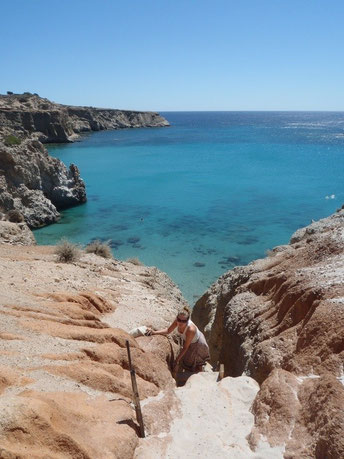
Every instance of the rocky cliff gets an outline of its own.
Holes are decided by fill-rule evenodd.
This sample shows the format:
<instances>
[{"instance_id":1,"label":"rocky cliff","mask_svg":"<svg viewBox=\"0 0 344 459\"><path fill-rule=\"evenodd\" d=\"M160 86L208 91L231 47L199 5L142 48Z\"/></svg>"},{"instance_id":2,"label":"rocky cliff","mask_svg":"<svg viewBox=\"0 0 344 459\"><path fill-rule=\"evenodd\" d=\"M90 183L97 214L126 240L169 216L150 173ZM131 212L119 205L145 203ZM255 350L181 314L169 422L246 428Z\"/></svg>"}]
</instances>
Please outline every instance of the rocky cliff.
<instances>
[{"instance_id":1,"label":"rocky cliff","mask_svg":"<svg viewBox=\"0 0 344 459\"><path fill-rule=\"evenodd\" d=\"M15 209L21 213L29 226L34 228L58 221L59 215L59 210L87 201L84 182L81 178L77 167L72 164L68 169L60 160L50 157L44 146L37 140L33 140L29 138L21 141L18 145L7 146L4 139L0 140L0 212L6 212Z\"/></svg>"},{"instance_id":2,"label":"rocky cliff","mask_svg":"<svg viewBox=\"0 0 344 459\"><path fill-rule=\"evenodd\" d=\"M69 142L75 140L81 132L140 127L161 127L170 125L162 116L155 112L146 112L99 108L70 106L54 103L35 94L25 93L23 94L16 94L0 95L0 130L5 134L14 134L26 137L33 134L43 143Z\"/></svg>"},{"instance_id":3,"label":"rocky cliff","mask_svg":"<svg viewBox=\"0 0 344 459\"><path fill-rule=\"evenodd\" d=\"M67 168L62 162L49 156L41 142L69 142L75 140L81 132L123 128L168 126L168 122L157 113L68 106L54 103L35 94L34 93L0 95L0 212L7 212L14 209L20 211L29 227L35 228L56 222L60 216L59 210L85 202L86 198L85 184L80 177L78 167L72 164Z\"/></svg>"},{"instance_id":4,"label":"rocky cliff","mask_svg":"<svg viewBox=\"0 0 344 459\"><path fill-rule=\"evenodd\" d=\"M344 458L344 383L343 378L344 346L344 210L339 210L333 215L296 232L288 245L275 248L267 258L253 262L245 267L238 267L222 276L195 305L192 318L204 331L210 344L213 363L224 362L225 374L231 376L249 375L262 385L254 403L255 426L251 433L250 440L253 448L263 436L268 439L272 446L285 446L285 458L313 457L320 458Z\"/></svg>"}]
</instances>

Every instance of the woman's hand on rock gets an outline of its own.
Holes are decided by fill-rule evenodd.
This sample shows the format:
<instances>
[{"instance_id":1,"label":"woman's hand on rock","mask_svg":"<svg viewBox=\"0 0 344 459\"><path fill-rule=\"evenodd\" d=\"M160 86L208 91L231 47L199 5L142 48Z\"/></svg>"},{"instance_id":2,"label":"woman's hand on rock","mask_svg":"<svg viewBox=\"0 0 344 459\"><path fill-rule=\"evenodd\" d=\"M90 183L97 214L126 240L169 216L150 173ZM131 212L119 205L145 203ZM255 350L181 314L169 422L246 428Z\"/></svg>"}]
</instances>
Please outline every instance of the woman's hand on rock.
<instances>
[{"instance_id":1,"label":"woman's hand on rock","mask_svg":"<svg viewBox=\"0 0 344 459\"><path fill-rule=\"evenodd\" d=\"M145 336L149 336L153 335L153 330L148 328L147 329L145 333Z\"/></svg>"}]
</instances>

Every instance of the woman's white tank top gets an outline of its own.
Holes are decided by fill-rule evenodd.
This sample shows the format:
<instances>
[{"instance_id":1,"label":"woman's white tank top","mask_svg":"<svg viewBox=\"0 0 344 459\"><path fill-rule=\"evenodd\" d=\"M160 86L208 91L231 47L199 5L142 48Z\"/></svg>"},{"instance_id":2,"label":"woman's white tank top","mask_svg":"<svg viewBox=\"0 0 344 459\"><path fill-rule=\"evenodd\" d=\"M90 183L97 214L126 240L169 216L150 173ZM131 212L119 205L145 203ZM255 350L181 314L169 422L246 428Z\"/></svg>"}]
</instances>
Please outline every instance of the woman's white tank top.
<instances>
[{"instance_id":1,"label":"woman's white tank top","mask_svg":"<svg viewBox=\"0 0 344 459\"><path fill-rule=\"evenodd\" d=\"M182 337L185 342L186 338L186 332L190 324L191 326L191 324L195 325L196 329L196 331L195 335L192 340L191 343L192 344L198 341L200 334L200 332L195 324L189 319L183 333L180 333L177 328L177 333Z\"/></svg>"}]
</instances>

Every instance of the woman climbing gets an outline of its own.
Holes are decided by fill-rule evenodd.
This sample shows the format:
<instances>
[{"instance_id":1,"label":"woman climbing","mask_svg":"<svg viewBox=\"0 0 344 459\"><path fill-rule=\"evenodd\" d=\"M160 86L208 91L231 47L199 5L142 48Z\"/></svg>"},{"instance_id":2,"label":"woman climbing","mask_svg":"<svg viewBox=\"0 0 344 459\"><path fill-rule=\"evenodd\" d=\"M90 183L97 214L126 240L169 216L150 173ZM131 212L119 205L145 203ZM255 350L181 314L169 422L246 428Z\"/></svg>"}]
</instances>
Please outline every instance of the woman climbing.
<instances>
[{"instance_id":1,"label":"woman climbing","mask_svg":"<svg viewBox=\"0 0 344 459\"><path fill-rule=\"evenodd\" d=\"M197 372L202 371L205 364L210 358L208 345L203 334L191 320L190 317L190 309L185 305L178 313L176 318L168 328L156 331L148 329L146 333L148 336L161 334L162 335L167 335L177 328L177 332L182 339L183 346L175 362L175 369L181 364L182 368L191 372Z\"/></svg>"}]
</instances>

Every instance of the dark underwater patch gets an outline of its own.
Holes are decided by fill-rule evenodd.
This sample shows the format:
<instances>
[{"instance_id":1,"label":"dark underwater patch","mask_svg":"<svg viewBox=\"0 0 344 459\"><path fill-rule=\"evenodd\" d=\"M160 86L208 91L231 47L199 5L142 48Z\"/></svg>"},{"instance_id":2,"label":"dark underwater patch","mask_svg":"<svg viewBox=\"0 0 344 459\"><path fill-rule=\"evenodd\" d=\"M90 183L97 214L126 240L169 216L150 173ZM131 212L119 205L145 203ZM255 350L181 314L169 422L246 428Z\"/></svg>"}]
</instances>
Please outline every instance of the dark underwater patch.
<instances>
[{"instance_id":1,"label":"dark underwater patch","mask_svg":"<svg viewBox=\"0 0 344 459\"><path fill-rule=\"evenodd\" d=\"M111 229L117 231L121 231L128 230L129 228L128 226L123 224L118 224L120 225L115 225L111 227Z\"/></svg>"},{"instance_id":2,"label":"dark underwater patch","mask_svg":"<svg viewBox=\"0 0 344 459\"><path fill-rule=\"evenodd\" d=\"M140 241L140 237L134 236L136 237L130 237L127 239L127 243L130 244L135 244L139 242Z\"/></svg>"},{"instance_id":3,"label":"dark underwater patch","mask_svg":"<svg viewBox=\"0 0 344 459\"><path fill-rule=\"evenodd\" d=\"M114 240L116 241L110 240L109 245L112 248L117 248L122 245L123 245L123 242L119 240Z\"/></svg>"},{"instance_id":4,"label":"dark underwater patch","mask_svg":"<svg viewBox=\"0 0 344 459\"><path fill-rule=\"evenodd\" d=\"M259 238L258 238L254 236L249 236L241 240L239 240L238 239L237 244L242 245L251 245L256 243L259 242Z\"/></svg>"},{"instance_id":5,"label":"dark underwater patch","mask_svg":"<svg viewBox=\"0 0 344 459\"><path fill-rule=\"evenodd\" d=\"M97 195L88 195L87 199L90 201L99 201L100 199L101 198Z\"/></svg>"},{"instance_id":6,"label":"dark underwater patch","mask_svg":"<svg viewBox=\"0 0 344 459\"><path fill-rule=\"evenodd\" d=\"M218 262L222 269L227 269L227 270L232 268L235 266L242 265L243 263L243 259L240 257L235 255L231 255L231 256L224 257L220 260Z\"/></svg>"},{"instance_id":7,"label":"dark underwater patch","mask_svg":"<svg viewBox=\"0 0 344 459\"><path fill-rule=\"evenodd\" d=\"M95 237L91 238L89 242L91 243L97 241L99 241L104 242L109 240L107 238L98 236L99 237Z\"/></svg>"}]
</instances>

